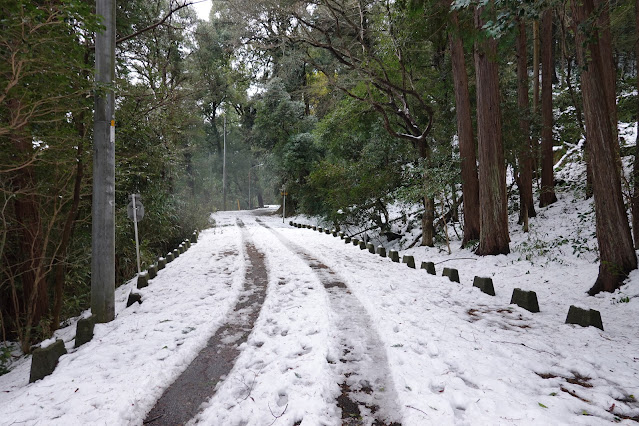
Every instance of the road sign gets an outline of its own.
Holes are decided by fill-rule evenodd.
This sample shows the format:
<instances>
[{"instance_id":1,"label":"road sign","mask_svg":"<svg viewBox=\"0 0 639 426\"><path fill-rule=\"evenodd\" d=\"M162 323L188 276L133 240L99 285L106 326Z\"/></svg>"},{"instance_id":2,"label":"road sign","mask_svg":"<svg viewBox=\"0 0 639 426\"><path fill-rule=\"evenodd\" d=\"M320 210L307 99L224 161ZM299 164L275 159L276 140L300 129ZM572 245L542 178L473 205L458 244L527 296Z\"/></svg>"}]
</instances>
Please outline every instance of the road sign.
<instances>
[{"instance_id":1,"label":"road sign","mask_svg":"<svg viewBox=\"0 0 639 426\"><path fill-rule=\"evenodd\" d=\"M133 221L138 222L142 220L144 216L144 207L140 199L141 198L139 194L128 195L130 200L131 200L127 206L127 214L129 219ZM135 199L135 212L134 209L134 203L133 199Z\"/></svg>"}]
</instances>

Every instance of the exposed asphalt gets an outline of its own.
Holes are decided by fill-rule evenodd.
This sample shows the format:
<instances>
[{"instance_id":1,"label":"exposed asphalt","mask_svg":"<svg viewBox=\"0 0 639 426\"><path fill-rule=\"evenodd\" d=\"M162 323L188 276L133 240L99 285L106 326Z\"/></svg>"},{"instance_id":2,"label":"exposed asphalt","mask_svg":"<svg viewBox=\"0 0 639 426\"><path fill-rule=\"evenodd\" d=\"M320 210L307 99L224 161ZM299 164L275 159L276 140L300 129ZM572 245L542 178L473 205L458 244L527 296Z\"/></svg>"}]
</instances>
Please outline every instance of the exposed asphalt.
<instances>
[{"instance_id":1,"label":"exposed asphalt","mask_svg":"<svg viewBox=\"0 0 639 426\"><path fill-rule=\"evenodd\" d=\"M200 405L214 395L217 384L230 372L240 352L239 346L246 341L253 328L264 301L268 282L268 275L263 256L250 242L244 242L248 259L243 292L227 321L209 340L206 346L186 369L166 390L144 420L144 424L157 425L181 425L186 423L199 412ZM238 220L238 226L244 227L243 223Z\"/></svg>"},{"instance_id":2,"label":"exposed asphalt","mask_svg":"<svg viewBox=\"0 0 639 426\"><path fill-rule=\"evenodd\" d=\"M364 425L381 426L401 426L400 411L397 401L397 397L393 389L390 370L382 342L375 331L368 314L363 306L336 272L298 245L289 240L257 219L258 223L269 230L292 252L307 263L319 279L329 295L330 306L333 313L331 326L335 331L334 338L340 350L339 359L327 359L333 370L341 390L336 402L342 413L342 426Z\"/></svg>"}]
</instances>

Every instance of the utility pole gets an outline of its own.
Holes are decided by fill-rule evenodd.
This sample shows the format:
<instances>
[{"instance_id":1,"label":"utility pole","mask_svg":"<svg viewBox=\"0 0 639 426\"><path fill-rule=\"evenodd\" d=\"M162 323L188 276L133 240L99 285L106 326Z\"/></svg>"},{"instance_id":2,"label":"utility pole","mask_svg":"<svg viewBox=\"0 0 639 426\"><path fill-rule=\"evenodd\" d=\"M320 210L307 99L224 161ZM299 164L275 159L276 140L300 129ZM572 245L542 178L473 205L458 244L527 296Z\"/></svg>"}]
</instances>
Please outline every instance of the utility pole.
<instances>
[{"instance_id":1,"label":"utility pole","mask_svg":"<svg viewBox=\"0 0 639 426\"><path fill-rule=\"evenodd\" d=\"M252 167L249 167L249 171L248 176L249 180L248 201L248 209L251 210L251 171Z\"/></svg>"},{"instance_id":2,"label":"utility pole","mask_svg":"<svg viewBox=\"0 0 639 426\"><path fill-rule=\"evenodd\" d=\"M223 210L226 211L226 115L224 116L223 135Z\"/></svg>"},{"instance_id":3,"label":"utility pole","mask_svg":"<svg viewBox=\"0 0 639 426\"><path fill-rule=\"evenodd\" d=\"M91 305L92 313L100 323L112 321L115 316L114 301L115 279L115 126L113 85L115 72L115 36L116 0L96 0L96 13L103 18L104 31L96 33L95 50L95 61L96 65L95 82L93 174L92 223L91 296Z\"/></svg>"}]
</instances>

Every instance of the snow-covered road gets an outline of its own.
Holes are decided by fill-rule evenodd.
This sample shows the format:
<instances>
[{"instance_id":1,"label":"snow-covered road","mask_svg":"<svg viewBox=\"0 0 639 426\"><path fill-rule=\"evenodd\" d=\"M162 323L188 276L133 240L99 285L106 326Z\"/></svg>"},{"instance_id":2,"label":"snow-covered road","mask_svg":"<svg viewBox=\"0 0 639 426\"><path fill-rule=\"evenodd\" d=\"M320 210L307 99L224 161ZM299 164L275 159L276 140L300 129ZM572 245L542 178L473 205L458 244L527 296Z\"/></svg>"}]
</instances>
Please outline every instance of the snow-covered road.
<instances>
[{"instance_id":1,"label":"snow-covered road","mask_svg":"<svg viewBox=\"0 0 639 426\"><path fill-rule=\"evenodd\" d=\"M118 289L117 320L97 326L93 341L73 351L74 326L56 332L65 341L70 354L63 356L53 375L28 385L29 360L0 378L0 424L118 425L141 424L165 390L187 367L211 337L227 322L243 291L250 262L247 243L264 255L268 281L264 302L247 340L237 346L238 354L231 370L221 381L211 384L213 395L190 422L211 425L281 425L400 424L404 425L489 424L599 424L611 422L636 423L622 417L639 415L639 374L636 332L608 326L605 331L563 324L565 311L546 306L536 315L508 303L510 296L499 290L497 298L485 295L463 277L461 284L395 263L326 234L291 227L263 212L216 212L216 227L201 232L199 242L160 272L142 292L143 304L123 308L134 281ZM500 290L519 286L514 283L495 283ZM237 227L238 217L245 227Z\"/></svg>"}]
</instances>

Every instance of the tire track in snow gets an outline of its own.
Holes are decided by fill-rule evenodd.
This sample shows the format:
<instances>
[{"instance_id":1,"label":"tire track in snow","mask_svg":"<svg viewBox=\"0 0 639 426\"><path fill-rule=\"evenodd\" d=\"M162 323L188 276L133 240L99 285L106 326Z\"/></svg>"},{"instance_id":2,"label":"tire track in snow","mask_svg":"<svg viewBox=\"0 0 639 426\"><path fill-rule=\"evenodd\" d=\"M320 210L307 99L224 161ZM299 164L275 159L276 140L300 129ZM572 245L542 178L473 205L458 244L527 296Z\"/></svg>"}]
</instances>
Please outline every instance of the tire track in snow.
<instances>
[{"instance_id":1,"label":"tire track in snow","mask_svg":"<svg viewBox=\"0 0 639 426\"><path fill-rule=\"evenodd\" d=\"M233 367L240 352L239 346L245 342L252 331L265 299L268 281L268 275L264 261L264 254L258 251L253 244L247 241L244 229L242 230L248 263L245 275L244 289L226 323L211 337L206 346L186 369L165 391L151 411L147 415L144 424L161 425L173 425L184 424L195 416L200 409L201 404L210 399L215 393L217 383L223 380ZM238 218L237 225L243 229L244 225Z\"/></svg>"},{"instance_id":2,"label":"tire track in snow","mask_svg":"<svg viewBox=\"0 0 639 426\"><path fill-rule=\"evenodd\" d=\"M303 248L284 237L257 218L257 223L271 231L288 249L310 266L328 293L332 312L331 324L336 332L333 338L340 353L328 355L327 359L340 382L341 394L337 399L337 405L342 409L342 425L400 426L400 412L387 358L382 342L373 327L367 311L336 272L315 258Z\"/></svg>"}]
</instances>

